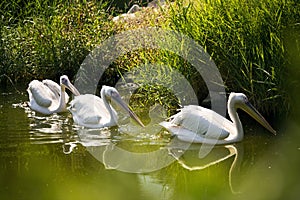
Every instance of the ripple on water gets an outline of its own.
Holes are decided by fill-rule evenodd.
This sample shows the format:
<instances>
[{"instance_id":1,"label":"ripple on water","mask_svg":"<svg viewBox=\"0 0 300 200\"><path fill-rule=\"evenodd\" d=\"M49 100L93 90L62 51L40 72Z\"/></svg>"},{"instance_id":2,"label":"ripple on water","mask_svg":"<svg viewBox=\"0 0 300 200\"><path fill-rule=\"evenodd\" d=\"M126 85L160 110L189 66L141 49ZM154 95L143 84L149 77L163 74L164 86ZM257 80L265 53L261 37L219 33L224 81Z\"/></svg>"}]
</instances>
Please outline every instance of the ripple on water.
<instances>
[{"instance_id":1,"label":"ripple on water","mask_svg":"<svg viewBox=\"0 0 300 200\"><path fill-rule=\"evenodd\" d=\"M67 112L62 114L42 115L30 109L27 102L20 102L20 103L11 104L13 108L23 108L27 117L29 130L27 130L27 140L29 140L31 144L39 145L58 144L62 144L64 154L70 154L77 146L90 147L98 147L111 145L111 144L123 146L132 146L133 148L138 147L139 149L143 146L147 147L148 146L157 147L166 145L169 141L169 137L162 133L162 127L158 126L158 121L162 120L161 117L155 116L159 107L154 107L153 112L150 112L150 123L144 128L130 122L129 117L122 114L125 114L121 112L119 126L99 129L87 129L74 124L71 114ZM130 148L126 150L132 149Z\"/></svg>"}]
</instances>

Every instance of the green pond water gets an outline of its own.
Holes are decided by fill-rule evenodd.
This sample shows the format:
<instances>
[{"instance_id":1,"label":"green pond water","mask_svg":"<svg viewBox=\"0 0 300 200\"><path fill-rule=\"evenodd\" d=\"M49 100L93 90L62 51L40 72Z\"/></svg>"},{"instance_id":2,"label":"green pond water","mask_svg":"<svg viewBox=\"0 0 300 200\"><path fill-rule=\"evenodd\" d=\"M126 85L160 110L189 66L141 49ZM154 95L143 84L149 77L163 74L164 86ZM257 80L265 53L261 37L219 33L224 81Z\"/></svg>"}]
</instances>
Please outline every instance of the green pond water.
<instances>
[{"instance_id":1,"label":"green pond water","mask_svg":"<svg viewBox=\"0 0 300 200\"><path fill-rule=\"evenodd\" d=\"M1 89L0 99L0 199L138 199L283 199L298 199L300 183L300 147L299 128L296 122L284 125L271 123L278 132L275 137L244 114L242 117L245 133L244 141L236 144L219 146L214 147L205 157L199 155L201 145L188 145L179 141L163 130L154 122L144 129L130 123L125 114L121 118L122 124L118 127L100 130L87 130L74 125L71 115L67 113L57 115L43 116L31 111L26 104L28 98L25 90L21 90L21 94L11 89ZM152 134L153 130L159 134Z\"/></svg>"}]
</instances>

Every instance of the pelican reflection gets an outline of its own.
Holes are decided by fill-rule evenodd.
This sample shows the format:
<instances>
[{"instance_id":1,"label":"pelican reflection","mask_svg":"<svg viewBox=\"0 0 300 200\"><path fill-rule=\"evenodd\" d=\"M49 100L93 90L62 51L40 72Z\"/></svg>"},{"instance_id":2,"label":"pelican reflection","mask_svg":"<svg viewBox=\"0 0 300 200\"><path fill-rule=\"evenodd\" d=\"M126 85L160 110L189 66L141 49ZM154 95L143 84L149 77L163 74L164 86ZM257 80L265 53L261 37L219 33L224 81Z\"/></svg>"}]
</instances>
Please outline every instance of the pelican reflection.
<instances>
[{"instance_id":1,"label":"pelican reflection","mask_svg":"<svg viewBox=\"0 0 300 200\"><path fill-rule=\"evenodd\" d=\"M215 146L211 151L206 157L202 158L195 159L195 154L198 154L199 150L199 145L191 146L187 149L183 155L180 148L169 148L170 155L172 155L183 168L190 171L203 170L223 162L234 157L228 173L228 180L230 189L233 194L241 193L233 187L233 174L238 171L239 167L240 167L243 160L244 152L244 148L242 143L236 143L238 144L233 144L222 146ZM210 149L212 147L206 147Z\"/></svg>"}]
</instances>

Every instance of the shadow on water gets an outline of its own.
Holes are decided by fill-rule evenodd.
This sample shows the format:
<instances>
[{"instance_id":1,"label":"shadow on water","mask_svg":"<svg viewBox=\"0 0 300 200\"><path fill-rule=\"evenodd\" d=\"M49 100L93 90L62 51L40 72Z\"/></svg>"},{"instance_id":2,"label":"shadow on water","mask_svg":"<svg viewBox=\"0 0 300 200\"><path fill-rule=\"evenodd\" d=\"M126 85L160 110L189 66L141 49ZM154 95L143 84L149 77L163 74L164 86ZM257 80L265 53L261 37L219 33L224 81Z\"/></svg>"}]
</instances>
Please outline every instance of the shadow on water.
<instances>
[{"instance_id":1,"label":"shadow on water","mask_svg":"<svg viewBox=\"0 0 300 200\"><path fill-rule=\"evenodd\" d=\"M203 159L198 158L201 145L182 143L172 136L156 124L165 116L159 115L154 117L157 121L150 121L146 128L142 129L131 123L127 116L120 116L121 122L120 126L98 130L84 129L73 124L71 115L67 113L48 116L39 115L29 109L26 104L27 95L6 92L2 92L0 110L0 176L1 180L0 199L36 199L80 199L84 198L93 199L124 199L125 194L130 199L264 199L278 199L284 195L295 180L299 164L299 145L292 135L300 129L295 123L286 130L282 128L277 136L273 136L256 124L252 125L252 121L248 121L244 127L246 136L243 142L236 144L221 146L217 146ZM297 196L295 183L290 196ZM152 114L156 116L160 108L154 107ZM241 121L247 122L246 115Z\"/></svg>"}]
</instances>

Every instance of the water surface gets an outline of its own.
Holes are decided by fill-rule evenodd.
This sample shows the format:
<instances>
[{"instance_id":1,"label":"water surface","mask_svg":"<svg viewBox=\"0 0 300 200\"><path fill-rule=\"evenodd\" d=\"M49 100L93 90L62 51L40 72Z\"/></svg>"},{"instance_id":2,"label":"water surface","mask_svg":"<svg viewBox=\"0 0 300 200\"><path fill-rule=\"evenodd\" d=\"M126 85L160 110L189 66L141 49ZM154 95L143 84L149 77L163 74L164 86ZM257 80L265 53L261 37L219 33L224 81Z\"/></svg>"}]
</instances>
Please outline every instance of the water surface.
<instances>
[{"instance_id":1,"label":"water surface","mask_svg":"<svg viewBox=\"0 0 300 200\"><path fill-rule=\"evenodd\" d=\"M27 98L27 92L19 93L11 89L2 89L0 97L0 199L7 199L153 199L280 199L284 197L292 199L297 198L300 185L297 180L299 176L300 158L299 128L297 124L282 125L274 124L279 133L275 137L246 116L242 116L245 132L245 140L237 144L217 146L204 158L199 158L199 150L202 145L190 145L185 152L186 143L182 143L171 137L165 130L161 130L153 121L151 128L139 132L140 128L132 124L128 124L129 120L125 115L121 117L122 125L108 129L96 130L86 130L73 124L72 116L68 113L47 116L39 115L29 109L26 104ZM132 159L119 150L133 153L136 157ZM166 166L153 170L157 166L168 162ZM158 134L149 133L158 128ZM141 173L131 173L142 168Z\"/></svg>"}]
</instances>

